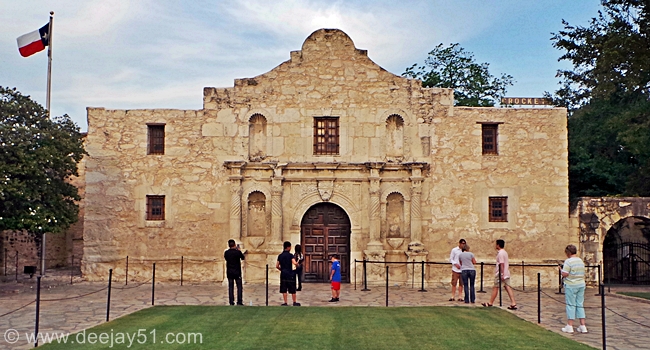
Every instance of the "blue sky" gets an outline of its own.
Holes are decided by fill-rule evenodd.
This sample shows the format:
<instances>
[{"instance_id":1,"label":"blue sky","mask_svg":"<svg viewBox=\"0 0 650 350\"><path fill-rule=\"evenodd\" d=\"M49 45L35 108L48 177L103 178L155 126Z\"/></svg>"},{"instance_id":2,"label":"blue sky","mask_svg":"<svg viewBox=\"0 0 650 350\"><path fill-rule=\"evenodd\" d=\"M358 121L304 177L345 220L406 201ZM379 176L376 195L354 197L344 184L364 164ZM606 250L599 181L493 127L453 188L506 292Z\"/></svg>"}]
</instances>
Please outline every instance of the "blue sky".
<instances>
[{"instance_id":1,"label":"blue sky","mask_svg":"<svg viewBox=\"0 0 650 350\"><path fill-rule=\"evenodd\" d=\"M318 28L338 28L344 30L360 49L367 49L371 60L398 76L412 63L422 63L430 50L440 43L448 44L457 42L473 54L478 62L489 62L491 74L508 73L515 78L516 84L508 89L508 96L535 97L557 88L556 70L570 66L557 60L562 53L551 46L551 33L562 29L562 18L574 25L586 25L600 8L600 0L545 0L513 1L507 0L353 1L285 0L218 1L124 0L80 1L76 0L0 0L0 85L15 87L45 106L47 59L45 51L26 58L19 56L15 38L47 24L49 11L55 11L53 46L52 111L54 115L68 114L85 131L86 127L86 106L120 109L153 108L202 109L202 90L204 86L231 87L234 79L259 75L289 59L289 51L300 49L306 37Z\"/></svg>"}]
</instances>

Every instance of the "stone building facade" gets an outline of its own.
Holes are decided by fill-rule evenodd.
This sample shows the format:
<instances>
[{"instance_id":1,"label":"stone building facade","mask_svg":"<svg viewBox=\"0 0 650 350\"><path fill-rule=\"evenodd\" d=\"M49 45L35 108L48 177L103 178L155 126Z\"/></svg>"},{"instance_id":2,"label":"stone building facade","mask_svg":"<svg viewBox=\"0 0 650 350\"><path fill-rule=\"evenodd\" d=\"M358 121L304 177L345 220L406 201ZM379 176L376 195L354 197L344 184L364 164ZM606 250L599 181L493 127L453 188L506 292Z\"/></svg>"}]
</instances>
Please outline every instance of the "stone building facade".
<instances>
[{"instance_id":1,"label":"stone building facade","mask_svg":"<svg viewBox=\"0 0 650 350\"><path fill-rule=\"evenodd\" d=\"M263 75L236 80L232 88L205 88L203 110L112 110L88 107L83 273L88 280L105 280L110 267L120 279L126 274L125 257L129 256L129 279L147 280L152 261L158 261L156 278L177 279L182 255L185 280L220 281L224 279L223 252L230 237L238 241L247 256L245 278L249 282L262 282L266 263L273 269L283 241L302 244L307 254L307 280L325 280L328 254L339 253L343 262L344 279L351 280L356 272L354 260L391 261L445 261L460 238L466 239L479 260L494 261L494 241L502 237L512 260L532 262L563 258L563 247L570 242L568 203L566 109L558 108L525 109L454 107L452 89L423 88L420 81L391 74L370 60L365 50L356 49L351 39L341 30L321 29L308 36L301 50L290 52L290 59ZM420 273L418 269L395 264L391 271L391 280L403 284ZM427 272L428 282L448 281L448 267L431 266ZM382 264L370 264L369 281L384 281Z\"/></svg>"}]
</instances>

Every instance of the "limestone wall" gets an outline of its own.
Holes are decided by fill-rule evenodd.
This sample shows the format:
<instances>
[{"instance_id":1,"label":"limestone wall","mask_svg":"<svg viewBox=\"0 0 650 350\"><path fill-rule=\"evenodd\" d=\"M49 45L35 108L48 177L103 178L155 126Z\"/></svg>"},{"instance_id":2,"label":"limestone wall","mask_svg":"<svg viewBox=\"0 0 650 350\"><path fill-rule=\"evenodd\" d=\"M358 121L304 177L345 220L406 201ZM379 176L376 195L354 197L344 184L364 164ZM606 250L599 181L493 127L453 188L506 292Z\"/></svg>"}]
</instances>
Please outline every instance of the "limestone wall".
<instances>
[{"instance_id":1,"label":"limestone wall","mask_svg":"<svg viewBox=\"0 0 650 350\"><path fill-rule=\"evenodd\" d=\"M494 259L494 240L501 238L506 241L506 249L514 261L528 260L562 259L563 251L570 238L568 215L568 179L566 113L565 109L460 108L455 107L453 117L435 118L432 124L432 142L431 169L427 180L423 206L427 208L423 214L426 236L425 245L437 259L448 258L449 251L461 237L466 239L477 256L483 259ZM482 155L480 122L500 122L498 133L499 155ZM488 222L488 200L489 196L508 196L508 223Z\"/></svg>"}]
</instances>

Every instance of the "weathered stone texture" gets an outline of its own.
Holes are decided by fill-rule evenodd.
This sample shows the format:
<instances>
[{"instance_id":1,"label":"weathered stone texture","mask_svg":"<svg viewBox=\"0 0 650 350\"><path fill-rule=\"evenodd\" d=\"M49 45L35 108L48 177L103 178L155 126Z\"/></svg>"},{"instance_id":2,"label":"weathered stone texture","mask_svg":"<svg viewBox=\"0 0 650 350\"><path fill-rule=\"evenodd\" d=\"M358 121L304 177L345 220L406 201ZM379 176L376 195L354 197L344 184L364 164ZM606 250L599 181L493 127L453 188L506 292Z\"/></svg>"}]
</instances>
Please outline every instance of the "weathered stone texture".
<instances>
[{"instance_id":1,"label":"weathered stone texture","mask_svg":"<svg viewBox=\"0 0 650 350\"><path fill-rule=\"evenodd\" d=\"M561 258L563 247L569 242L566 110L557 108L538 109L454 108L452 89L422 88L421 82L390 74L369 59L365 50L358 50L344 32L326 29L314 32L299 51L291 51L290 59L267 73L251 78L235 80L234 88L205 88L203 110L110 110L88 107L89 130L87 140L84 275L89 279L104 279L109 267L121 265L126 256L141 261L189 258L195 261L185 279L222 281L223 277L222 253L230 237L242 243L247 255L245 280L262 282L266 263L273 268L282 241L301 242L301 218L312 205L326 201L341 206L351 219L350 259L376 258L388 261L444 261L459 238L467 238L479 260L494 261L494 239L504 238L512 260L532 262ZM339 155L321 156L313 154L314 117L339 116ZM499 155L482 155L481 122L499 123ZM165 155L147 155L147 123L165 124ZM488 222L488 196L508 196L508 223ZM146 195L165 195L165 221L145 221ZM427 275L428 282L447 280L447 270L432 269ZM394 269L394 282L407 283L411 269ZM169 266L161 278L176 279L178 267ZM128 273L143 281L147 276L143 266ZM380 268L369 276L372 281L382 279Z\"/></svg>"}]
</instances>

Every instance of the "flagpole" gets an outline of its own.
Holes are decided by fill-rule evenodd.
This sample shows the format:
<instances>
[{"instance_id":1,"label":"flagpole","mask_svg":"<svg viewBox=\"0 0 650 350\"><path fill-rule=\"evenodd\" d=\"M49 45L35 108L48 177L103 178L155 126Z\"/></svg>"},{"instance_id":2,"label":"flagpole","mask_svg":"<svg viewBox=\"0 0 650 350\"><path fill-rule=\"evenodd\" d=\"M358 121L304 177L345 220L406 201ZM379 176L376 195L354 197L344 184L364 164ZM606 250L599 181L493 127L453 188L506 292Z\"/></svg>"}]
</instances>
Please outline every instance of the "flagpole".
<instances>
[{"instance_id":1,"label":"flagpole","mask_svg":"<svg viewBox=\"0 0 650 350\"><path fill-rule=\"evenodd\" d=\"M51 79L52 57L52 53L53 39L52 41L53 33L53 17L54 13L52 10L50 13L49 25L48 50L48 62L47 83L46 106L47 111L49 116L50 112L50 107L51 85Z\"/></svg>"},{"instance_id":2,"label":"flagpole","mask_svg":"<svg viewBox=\"0 0 650 350\"><path fill-rule=\"evenodd\" d=\"M51 93L51 78L52 62L53 30L53 18L54 12L50 11L49 27L48 42L48 62L47 81L46 104L46 108L48 117L51 117L51 109L50 105ZM46 268L46 235L43 231L42 235L41 256L41 275L44 276Z\"/></svg>"}]
</instances>

